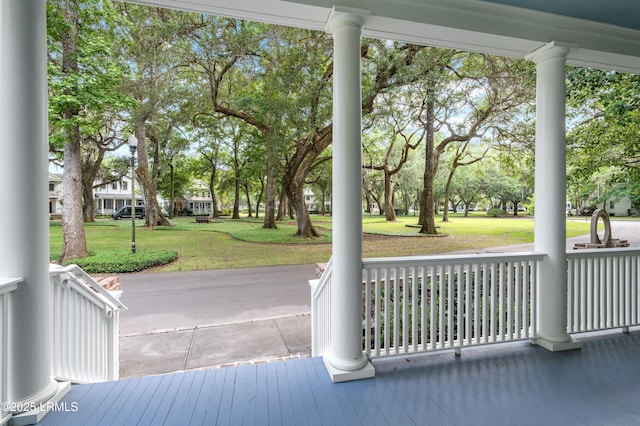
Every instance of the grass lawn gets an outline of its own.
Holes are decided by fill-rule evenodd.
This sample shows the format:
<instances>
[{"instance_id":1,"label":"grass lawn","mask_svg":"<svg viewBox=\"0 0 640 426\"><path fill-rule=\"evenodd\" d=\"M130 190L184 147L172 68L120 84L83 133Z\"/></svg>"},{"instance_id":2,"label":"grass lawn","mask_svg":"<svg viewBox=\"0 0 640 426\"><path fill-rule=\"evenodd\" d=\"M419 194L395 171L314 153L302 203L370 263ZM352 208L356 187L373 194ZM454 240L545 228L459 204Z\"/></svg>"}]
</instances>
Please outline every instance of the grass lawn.
<instances>
[{"instance_id":1,"label":"grass lawn","mask_svg":"<svg viewBox=\"0 0 640 426\"><path fill-rule=\"evenodd\" d=\"M331 254L331 217L313 216L312 220L321 236L315 239L301 239L293 236L297 228L295 220L277 223L278 230L262 229L262 219L221 219L208 223L196 223L193 218L179 218L172 220L173 227L159 227L152 231L146 229L141 220L137 220L136 235L137 250L173 250L179 253L178 261L153 269L157 271L176 271L327 262ZM365 257L377 257L444 253L454 251L533 242L533 218L491 218L484 215L466 217L454 213L446 224L437 219L436 224L440 233L445 235L439 237L419 235L417 228L406 225L417 225L417 217L400 217L396 223L388 223L380 216L364 216L363 221L364 242L363 249ZM91 252L110 250L130 251L131 242L131 221L100 220L85 226L88 247ZM62 228L59 222L52 222L50 228L50 245L52 257L59 256L62 250ZM589 221L567 221L567 237L589 234Z\"/></svg>"}]
</instances>

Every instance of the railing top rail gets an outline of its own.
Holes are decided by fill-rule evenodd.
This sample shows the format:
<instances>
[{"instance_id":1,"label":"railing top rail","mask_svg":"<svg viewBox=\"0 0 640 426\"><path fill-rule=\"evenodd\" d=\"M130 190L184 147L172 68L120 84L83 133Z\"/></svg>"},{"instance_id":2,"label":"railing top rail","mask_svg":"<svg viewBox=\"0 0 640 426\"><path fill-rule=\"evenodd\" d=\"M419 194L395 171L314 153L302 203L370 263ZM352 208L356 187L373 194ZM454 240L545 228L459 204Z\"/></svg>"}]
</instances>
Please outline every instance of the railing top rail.
<instances>
[{"instance_id":1,"label":"railing top rail","mask_svg":"<svg viewBox=\"0 0 640 426\"><path fill-rule=\"evenodd\" d=\"M316 299L322 290L326 285L332 272L333 264L333 257L331 257L328 262L324 271L320 279L319 280L315 280L310 281L311 284L313 282L314 284L311 289L313 299Z\"/></svg>"},{"instance_id":2,"label":"railing top rail","mask_svg":"<svg viewBox=\"0 0 640 426\"><path fill-rule=\"evenodd\" d=\"M65 267L57 266L59 265L52 265L50 269L50 275L56 275L66 273L70 273L83 280L85 283L102 296L117 310L122 309L127 310L128 308L122 303L110 292L104 288L99 284L89 275L77 265L73 264Z\"/></svg>"},{"instance_id":3,"label":"railing top rail","mask_svg":"<svg viewBox=\"0 0 640 426\"><path fill-rule=\"evenodd\" d=\"M475 254L434 255L424 256L409 256L397 257L375 258L363 258L363 268L398 266L414 266L458 264L477 264L494 262L499 261L536 260L540 260L547 256L545 253L535 252L519 252L517 253L497 253Z\"/></svg>"},{"instance_id":4,"label":"railing top rail","mask_svg":"<svg viewBox=\"0 0 640 426\"><path fill-rule=\"evenodd\" d=\"M569 251L567 253L567 258L583 258L594 257L595 254L599 257L610 257L624 255L622 256L631 255L640 255L640 247L625 247L623 248L610 248L588 249L584 249Z\"/></svg>"},{"instance_id":5,"label":"railing top rail","mask_svg":"<svg viewBox=\"0 0 640 426\"><path fill-rule=\"evenodd\" d=\"M24 278L10 277L2 277L0 280L0 295L10 292L17 289L18 285L24 281Z\"/></svg>"}]
</instances>

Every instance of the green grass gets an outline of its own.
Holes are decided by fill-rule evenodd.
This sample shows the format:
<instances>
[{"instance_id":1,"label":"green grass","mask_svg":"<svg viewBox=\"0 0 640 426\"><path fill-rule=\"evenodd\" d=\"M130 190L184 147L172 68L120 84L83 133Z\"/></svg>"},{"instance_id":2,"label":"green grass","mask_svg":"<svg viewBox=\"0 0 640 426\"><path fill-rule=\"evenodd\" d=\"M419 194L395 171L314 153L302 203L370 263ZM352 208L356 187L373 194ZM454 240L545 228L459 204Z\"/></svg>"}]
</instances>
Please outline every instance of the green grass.
<instances>
[{"instance_id":1,"label":"green grass","mask_svg":"<svg viewBox=\"0 0 640 426\"><path fill-rule=\"evenodd\" d=\"M180 218L172 220L173 227L159 227L152 231L145 228L139 219L136 223L136 244L138 253L149 251L174 251L178 253L178 260L154 269L158 271L172 271L245 267L326 262L331 255L331 217L313 216L312 221L322 236L314 239L304 239L294 236L297 226L295 221L278 222L276 230L262 229L262 219L253 218L237 220L221 219L208 223L196 223L193 218ZM396 223L388 223L380 216L364 216L363 221L363 252L365 257L379 257L441 253L533 242L533 219L529 217L517 218L491 218L484 215L464 217L460 214L451 214L449 222L443 223L439 216L436 221L439 233L446 235L440 238L420 235L417 228L406 226L417 224L417 217L400 217ZM103 252L128 253L131 245L131 221L101 220L84 226L89 250L97 255ZM50 229L52 258L60 257L62 249L62 229L59 223L52 222ZM589 221L573 220L567 222L567 237L589 234Z\"/></svg>"}]
</instances>

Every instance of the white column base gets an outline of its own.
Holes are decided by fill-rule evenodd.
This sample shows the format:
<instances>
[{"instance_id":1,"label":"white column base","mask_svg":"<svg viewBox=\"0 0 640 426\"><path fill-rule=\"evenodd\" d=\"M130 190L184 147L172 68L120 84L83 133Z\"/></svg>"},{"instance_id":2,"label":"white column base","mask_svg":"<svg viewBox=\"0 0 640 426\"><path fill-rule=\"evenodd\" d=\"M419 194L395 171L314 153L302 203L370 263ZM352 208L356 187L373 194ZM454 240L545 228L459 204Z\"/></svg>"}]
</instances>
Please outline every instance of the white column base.
<instances>
[{"instance_id":1,"label":"white column base","mask_svg":"<svg viewBox=\"0 0 640 426\"><path fill-rule=\"evenodd\" d=\"M55 393L50 399L34 404L39 408L35 410L13 415L13 416L9 421L9 426L19 426L32 425L40 422L46 414L56 409L60 409L60 402L64 396L68 393L71 387L71 382L61 382L55 384L56 388Z\"/></svg>"},{"instance_id":2,"label":"white column base","mask_svg":"<svg viewBox=\"0 0 640 426\"><path fill-rule=\"evenodd\" d=\"M572 339L566 342L556 342L544 339L544 338L531 339L532 344L537 345L552 352L556 352L580 349L582 348L582 344L580 342L572 340Z\"/></svg>"},{"instance_id":3,"label":"white column base","mask_svg":"<svg viewBox=\"0 0 640 426\"><path fill-rule=\"evenodd\" d=\"M337 383L356 380L371 378L375 377L375 369L371 362L367 360L364 366L360 369L348 371L339 369L331 365L326 354L323 359L326 368L333 383Z\"/></svg>"}]
</instances>

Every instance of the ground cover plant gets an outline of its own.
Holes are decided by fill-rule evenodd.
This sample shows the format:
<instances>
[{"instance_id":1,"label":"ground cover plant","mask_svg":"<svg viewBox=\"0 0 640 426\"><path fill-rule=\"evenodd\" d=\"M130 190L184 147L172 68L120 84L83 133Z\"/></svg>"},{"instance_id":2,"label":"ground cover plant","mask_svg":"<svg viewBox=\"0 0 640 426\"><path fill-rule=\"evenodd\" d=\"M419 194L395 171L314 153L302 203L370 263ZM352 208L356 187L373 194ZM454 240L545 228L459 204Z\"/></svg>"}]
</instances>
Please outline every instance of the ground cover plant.
<instances>
[{"instance_id":1,"label":"ground cover plant","mask_svg":"<svg viewBox=\"0 0 640 426\"><path fill-rule=\"evenodd\" d=\"M175 271L247 267L327 262L331 255L331 216L318 216L313 219L321 235L316 238L300 238L294 236L297 226L295 220L279 222L276 230L262 228L262 220L253 218L236 220L225 218L197 224L192 216L172 220L173 226L147 230L141 220L137 221L136 234L137 255L131 255L131 221L100 220L85 225L89 250L93 255L88 260L76 261L93 272L131 272L153 267L152 271ZM363 253L365 257L381 257L445 253L533 242L533 218L492 218L482 215L467 217L450 215L450 222L437 222L439 236L427 236L416 233L417 216L402 216L395 222L386 222L383 217L374 215L363 217ZM62 230L59 223L52 222L50 229L50 245L52 261L57 261L62 250ZM579 219L567 222L567 237L589 234L589 221ZM110 266L113 270L100 270L100 264Z\"/></svg>"}]
</instances>

